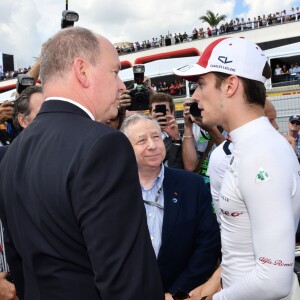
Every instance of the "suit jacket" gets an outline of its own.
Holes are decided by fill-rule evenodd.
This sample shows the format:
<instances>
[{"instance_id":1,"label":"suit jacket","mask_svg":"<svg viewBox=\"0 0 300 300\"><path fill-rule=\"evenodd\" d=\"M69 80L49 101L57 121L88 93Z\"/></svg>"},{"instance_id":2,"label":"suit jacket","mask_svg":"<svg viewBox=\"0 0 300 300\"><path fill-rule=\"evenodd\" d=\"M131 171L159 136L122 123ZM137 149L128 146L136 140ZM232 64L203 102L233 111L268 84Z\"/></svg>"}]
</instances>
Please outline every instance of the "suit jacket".
<instances>
[{"instance_id":1,"label":"suit jacket","mask_svg":"<svg viewBox=\"0 0 300 300\"><path fill-rule=\"evenodd\" d=\"M164 199L164 214L162 232L162 244L157 258L161 274L165 292L175 293L179 287L188 292L206 281L214 271L217 265L217 261L220 256L220 236L219 227L212 209L212 201L210 193L201 176L188 171L166 168L165 169L163 185Z\"/></svg>"},{"instance_id":2,"label":"suit jacket","mask_svg":"<svg viewBox=\"0 0 300 300\"><path fill-rule=\"evenodd\" d=\"M0 146L0 162L1 162L9 146L7 145L3 145L5 146Z\"/></svg>"},{"instance_id":3,"label":"suit jacket","mask_svg":"<svg viewBox=\"0 0 300 300\"><path fill-rule=\"evenodd\" d=\"M21 133L9 147L1 163L0 186L0 203L1 219L4 223L9 264L21 299L35 300L62 299L68 300L121 299L164 299L159 273L147 228L145 212L143 205L135 157L131 146L125 135L109 127L94 121L80 108L68 102L56 100L43 102L40 112L28 128ZM19 277L23 268L24 278Z\"/></svg>"}]
</instances>

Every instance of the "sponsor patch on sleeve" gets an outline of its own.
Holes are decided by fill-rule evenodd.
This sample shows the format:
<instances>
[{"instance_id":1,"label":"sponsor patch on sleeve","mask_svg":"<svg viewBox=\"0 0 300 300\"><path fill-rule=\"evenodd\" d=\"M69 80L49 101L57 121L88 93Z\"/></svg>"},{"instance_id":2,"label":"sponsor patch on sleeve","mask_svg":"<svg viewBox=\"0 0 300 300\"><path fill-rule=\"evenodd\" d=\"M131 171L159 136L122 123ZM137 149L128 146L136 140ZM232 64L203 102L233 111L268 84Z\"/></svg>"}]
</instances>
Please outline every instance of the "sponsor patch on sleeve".
<instances>
[{"instance_id":1,"label":"sponsor patch on sleeve","mask_svg":"<svg viewBox=\"0 0 300 300\"><path fill-rule=\"evenodd\" d=\"M259 168L258 172L256 176L255 182L258 183L267 182L272 180L272 178L268 172L262 168Z\"/></svg>"}]
</instances>

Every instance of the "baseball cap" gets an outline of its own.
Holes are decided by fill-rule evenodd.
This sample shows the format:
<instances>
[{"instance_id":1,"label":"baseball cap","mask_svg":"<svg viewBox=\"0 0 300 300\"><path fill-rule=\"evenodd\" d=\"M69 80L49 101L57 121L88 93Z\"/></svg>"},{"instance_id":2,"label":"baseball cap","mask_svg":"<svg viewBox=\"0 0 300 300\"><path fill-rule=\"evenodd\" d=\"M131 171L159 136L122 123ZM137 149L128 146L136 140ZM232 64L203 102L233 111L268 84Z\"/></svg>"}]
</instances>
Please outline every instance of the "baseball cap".
<instances>
[{"instance_id":1,"label":"baseball cap","mask_svg":"<svg viewBox=\"0 0 300 300\"><path fill-rule=\"evenodd\" d=\"M218 72L235 75L245 78L258 81L265 83L267 78L262 75L267 60L264 53L259 46L252 42L243 38L230 38L226 37L217 39L207 46L197 63L193 65L188 65L178 68L173 69L173 73L190 81L197 81L199 76L211 72Z\"/></svg>"},{"instance_id":2,"label":"baseball cap","mask_svg":"<svg viewBox=\"0 0 300 300\"><path fill-rule=\"evenodd\" d=\"M294 121L296 121L300 123L300 115L292 115L291 117L290 115L289 122Z\"/></svg>"}]
</instances>

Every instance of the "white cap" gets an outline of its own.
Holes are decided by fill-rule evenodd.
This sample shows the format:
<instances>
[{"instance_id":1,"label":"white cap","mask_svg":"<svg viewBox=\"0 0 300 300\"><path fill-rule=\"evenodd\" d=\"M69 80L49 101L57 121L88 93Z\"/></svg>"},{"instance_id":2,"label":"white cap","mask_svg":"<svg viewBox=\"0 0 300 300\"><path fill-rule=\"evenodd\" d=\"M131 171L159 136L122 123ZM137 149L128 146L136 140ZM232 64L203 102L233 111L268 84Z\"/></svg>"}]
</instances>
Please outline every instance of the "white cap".
<instances>
[{"instance_id":1,"label":"white cap","mask_svg":"<svg viewBox=\"0 0 300 300\"><path fill-rule=\"evenodd\" d=\"M205 74L211 72L217 72L235 75L245 78L258 81L265 83L266 79L262 74L267 60L263 52L259 46L252 42L243 38L225 38L221 38L214 41L205 49L197 63L193 65L187 65L173 70L173 73L187 80L197 82L199 75Z\"/></svg>"}]
</instances>

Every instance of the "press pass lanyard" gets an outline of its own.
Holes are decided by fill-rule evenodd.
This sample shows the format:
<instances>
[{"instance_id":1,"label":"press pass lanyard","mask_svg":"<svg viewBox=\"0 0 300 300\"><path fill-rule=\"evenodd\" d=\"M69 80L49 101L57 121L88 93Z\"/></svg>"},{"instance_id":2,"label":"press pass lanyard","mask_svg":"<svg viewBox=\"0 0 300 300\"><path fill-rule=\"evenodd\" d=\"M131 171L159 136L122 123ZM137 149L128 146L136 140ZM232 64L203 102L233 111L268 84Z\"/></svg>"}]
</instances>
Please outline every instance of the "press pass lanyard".
<instances>
[{"instance_id":1,"label":"press pass lanyard","mask_svg":"<svg viewBox=\"0 0 300 300\"><path fill-rule=\"evenodd\" d=\"M160 209L164 210L164 207L160 204L158 202L160 195L162 191L162 187L160 187L156 194L155 199L154 201L148 201L143 199L143 202L148 205L154 206Z\"/></svg>"}]
</instances>

